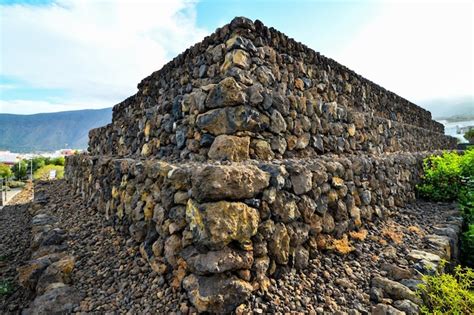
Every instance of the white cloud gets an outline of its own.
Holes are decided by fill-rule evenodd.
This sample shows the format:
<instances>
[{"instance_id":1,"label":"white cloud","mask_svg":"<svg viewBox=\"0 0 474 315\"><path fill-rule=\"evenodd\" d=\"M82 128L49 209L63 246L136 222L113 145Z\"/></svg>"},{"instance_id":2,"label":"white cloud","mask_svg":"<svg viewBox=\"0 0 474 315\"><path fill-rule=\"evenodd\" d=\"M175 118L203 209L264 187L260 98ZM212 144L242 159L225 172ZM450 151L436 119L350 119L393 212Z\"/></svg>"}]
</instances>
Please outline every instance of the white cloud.
<instances>
[{"instance_id":1,"label":"white cloud","mask_svg":"<svg viewBox=\"0 0 474 315\"><path fill-rule=\"evenodd\" d=\"M420 3L412 2L384 4L382 12L374 19L367 22L364 28L358 32L339 54L333 57L338 61L371 80L409 100L422 103L426 100L438 98L447 98L472 95L474 90L474 43L473 15L474 6L472 2L458 2L450 1L442 3Z\"/></svg>"},{"instance_id":2,"label":"white cloud","mask_svg":"<svg viewBox=\"0 0 474 315\"><path fill-rule=\"evenodd\" d=\"M55 4L47 6L26 6L22 5L2 6L1 31L1 50L0 71L2 75L11 76L36 88L64 89L70 98L82 103L82 107L89 107L89 101L107 102L110 106L135 92L136 86L142 79L160 68L175 55L203 38L207 32L196 27L194 7L194 2L184 0L170 1L110 1L58 0ZM12 110L10 106L4 102L2 111ZM70 104L71 100L63 100L64 104Z\"/></svg>"},{"instance_id":3,"label":"white cloud","mask_svg":"<svg viewBox=\"0 0 474 315\"><path fill-rule=\"evenodd\" d=\"M44 113L64 111L79 110L87 108L90 109L97 109L109 107L114 104L107 103L107 101L103 101L89 102L85 105L82 101L74 102L75 101L58 102L58 103L46 101L22 100L14 100L10 101L0 100L0 113L16 114L20 114L24 115L27 114Z\"/></svg>"}]
</instances>

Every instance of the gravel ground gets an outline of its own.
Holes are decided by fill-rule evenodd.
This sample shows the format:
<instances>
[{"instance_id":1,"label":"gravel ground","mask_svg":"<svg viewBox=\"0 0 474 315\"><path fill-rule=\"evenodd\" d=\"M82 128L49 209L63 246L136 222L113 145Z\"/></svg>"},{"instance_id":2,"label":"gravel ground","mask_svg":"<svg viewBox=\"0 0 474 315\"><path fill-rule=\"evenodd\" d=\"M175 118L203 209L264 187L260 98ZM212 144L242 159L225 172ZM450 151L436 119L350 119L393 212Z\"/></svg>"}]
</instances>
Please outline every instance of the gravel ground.
<instances>
[{"instance_id":1,"label":"gravel ground","mask_svg":"<svg viewBox=\"0 0 474 315\"><path fill-rule=\"evenodd\" d=\"M411 266L405 257L410 250L427 248L423 236L431 233L434 225L444 223L456 205L447 203L434 203L419 201L394 212L388 220L375 222L366 227L368 233L366 238L363 242L352 239L351 244L355 249L352 253L345 255L340 255L333 252L328 252L312 260L308 269L302 272L292 272L285 274L279 279L271 279L272 285L268 294L261 294L253 296L252 300L241 310L245 311L252 310L258 312L303 312L314 311L318 313L329 313L346 312L350 314L365 313L371 313L370 289L371 278L378 275L387 276L387 272L383 269L383 264L392 264L406 268Z\"/></svg>"},{"instance_id":2,"label":"gravel ground","mask_svg":"<svg viewBox=\"0 0 474 315\"><path fill-rule=\"evenodd\" d=\"M407 267L411 264L404 258L411 249L421 249L425 247L422 236L430 233L433 225L445 222L445 217L455 206L451 204L420 202L420 201L392 213L391 217L382 222L374 222L365 227L368 233L364 241L351 238L351 245L356 249L348 255L340 255L330 251L312 259L309 268L301 272L291 271L271 280L272 284L266 294L258 293L253 296L250 301L238 308L237 312L273 313L278 312L331 313L346 312L350 314L370 313L372 303L369 298L371 278L376 275L386 276L383 265L389 263L402 267ZM62 227L69 232L69 251L76 259L76 268L73 274L73 282L75 287L86 295L76 312L81 313L108 313L149 314L166 313L185 314L194 311L183 292L174 292L167 284L165 279L154 273L140 254L138 245L129 239L127 233L115 230L104 218L105 214L93 212L84 205L81 196L73 194L64 181L55 181L39 189L38 194L45 194L49 199L45 207L60 219Z\"/></svg>"},{"instance_id":3,"label":"gravel ground","mask_svg":"<svg viewBox=\"0 0 474 315\"><path fill-rule=\"evenodd\" d=\"M28 291L18 285L16 269L30 258L30 253L29 249L30 243L30 216L28 210L28 203L31 199L31 190L28 188L18 194L11 200L9 205L0 210L0 314L19 314L22 308L26 307L32 297Z\"/></svg>"},{"instance_id":4,"label":"gravel ground","mask_svg":"<svg viewBox=\"0 0 474 315\"><path fill-rule=\"evenodd\" d=\"M46 207L60 219L62 228L68 231L69 235L68 245L70 254L76 257L76 265L73 274L73 285L86 295L76 312L81 313L89 313L160 314L184 311L186 314L191 307L184 294L172 291L163 278L154 273L139 252L139 244L133 242L126 234L116 230L104 220L105 215L91 210L83 205L82 197L73 195L64 181L53 181L45 190L45 195L49 197L49 201ZM69 195L73 198L63 198Z\"/></svg>"}]
</instances>

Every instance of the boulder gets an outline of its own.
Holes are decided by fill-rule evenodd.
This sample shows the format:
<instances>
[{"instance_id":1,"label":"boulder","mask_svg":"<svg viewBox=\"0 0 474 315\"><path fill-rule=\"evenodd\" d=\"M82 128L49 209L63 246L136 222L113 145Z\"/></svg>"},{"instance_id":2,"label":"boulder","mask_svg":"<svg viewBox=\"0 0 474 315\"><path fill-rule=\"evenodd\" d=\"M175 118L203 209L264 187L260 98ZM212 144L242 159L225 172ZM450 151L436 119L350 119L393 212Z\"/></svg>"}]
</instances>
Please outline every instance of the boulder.
<instances>
[{"instance_id":1,"label":"boulder","mask_svg":"<svg viewBox=\"0 0 474 315\"><path fill-rule=\"evenodd\" d=\"M75 265L74 257L70 256L66 256L60 260L49 265L39 278L36 287L37 296L43 294L46 290L48 286L54 283L70 283L70 277Z\"/></svg>"},{"instance_id":2,"label":"boulder","mask_svg":"<svg viewBox=\"0 0 474 315\"><path fill-rule=\"evenodd\" d=\"M390 305L379 303L381 304L377 304L373 309L371 314L374 315L405 315L405 312L399 310Z\"/></svg>"},{"instance_id":3,"label":"boulder","mask_svg":"<svg viewBox=\"0 0 474 315\"><path fill-rule=\"evenodd\" d=\"M258 51L252 41L246 38L241 36L235 35L226 41L226 46L227 50L240 49L242 49L250 52L255 53Z\"/></svg>"},{"instance_id":4,"label":"boulder","mask_svg":"<svg viewBox=\"0 0 474 315\"><path fill-rule=\"evenodd\" d=\"M276 194L274 203L272 205L272 211L276 218L278 220L282 222L287 223L291 222L295 220L300 216L296 200L297 197L287 192L280 192Z\"/></svg>"},{"instance_id":5,"label":"boulder","mask_svg":"<svg viewBox=\"0 0 474 315\"><path fill-rule=\"evenodd\" d=\"M165 242L164 247L164 255L166 259L166 260L171 266L176 267L177 267L178 254L179 255L180 254L182 247L181 238L174 234L169 237Z\"/></svg>"},{"instance_id":6,"label":"boulder","mask_svg":"<svg viewBox=\"0 0 474 315\"><path fill-rule=\"evenodd\" d=\"M273 133L280 134L286 131L287 127L287 124L282 115L278 110L273 110L273 111L270 118L270 129Z\"/></svg>"},{"instance_id":7,"label":"boulder","mask_svg":"<svg viewBox=\"0 0 474 315\"><path fill-rule=\"evenodd\" d=\"M307 267L309 262L309 251L305 248L303 246L299 246L295 249L294 256L294 267L297 269L303 269Z\"/></svg>"},{"instance_id":8,"label":"boulder","mask_svg":"<svg viewBox=\"0 0 474 315\"><path fill-rule=\"evenodd\" d=\"M291 175L291 180L295 194L300 195L305 193L312 189L312 174L309 170L305 169L298 169L300 170L295 170Z\"/></svg>"},{"instance_id":9,"label":"boulder","mask_svg":"<svg viewBox=\"0 0 474 315\"><path fill-rule=\"evenodd\" d=\"M40 226L47 225L51 225L57 222L57 219L49 215L45 214L39 214L33 217L31 222L33 226Z\"/></svg>"},{"instance_id":10,"label":"boulder","mask_svg":"<svg viewBox=\"0 0 474 315\"><path fill-rule=\"evenodd\" d=\"M407 287L402 284L398 282L394 281L378 276L377 276L372 279L372 286L380 288L384 291L384 293L390 297L395 300L400 300L407 299L411 301L419 304L420 301L415 292L414 292Z\"/></svg>"},{"instance_id":11,"label":"boulder","mask_svg":"<svg viewBox=\"0 0 474 315\"><path fill-rule=\"evenodd\" d=\"M241 137L225 135L220 135L216 137L211 146L208 153L209 158L216 160L220 160L237 161L235 162L243 161L249 159L249 153L250 137Z\"/></svg>"},{"instance_id":12,"label":"boulder","mask_svg":"<svg viewBox=\"0 0 474 315\"><path fill-rule=\"evenodd\" d=\"M256 234L259 222L259 214L257 210L241 202L234 202L222 201L211 203L197 204L194 200L190 199L187 204L186 213L187 220L195 242L198 244L204 245L216 250L221 249L232 241L237 241L243 248L247 248L251 247L251 237Z\"/></svg>"},{"instance_id":13,"label":"boulder","mask_svg":"<svg viewBox=\"0 0 474 315\"><path fill-rule=\"evenodd\" d=\"M33 289L35 288L39 278L47 267L52 263L52 259L48 257L42 257L42 258L30 261L26 264L22 266L17 269L18 273L19 281L20 285L26 288Z\"/></svg>"},{"instance_id":14,"label":"boulder","mask_svg":"<svg viewBox=\"0 0 474 315\"><path fill-rule=\"evenodd\" d=\"M423 251L419 250L411 250L407 255L407 259L410 260L417 262L423 260L437 264L441 261L441 257L437 255Z\"/></svg>"},{"instance_id":15,"label":"boulder","mask_svg":"<svg viewBox=\"0 0 474 315\"><path fill-rule=\"evenodd\" d=\"M250 65L251 61L249 54L245 51L241 49L234 49L226 54L224 63L222 64L221 69L220 69L222 73L224 73L228 70L234 66L244 69L248 69Z\"/></svg>"},{"instance_id":16,"label":"boulder","mask_svg":"<svg viewBox=\"0 0 474 315\"><path fill-rule=\"evenodd\" d=\"M381 269L387 272L387 276L392 279L398 281L404 279L408 279L414 276L412 270L400 267L394 264L381 264Z\"/></svg>"},{"instance_id":17,"label":"boulder","mask_svg":"<svg viewBox=\"0 0 474 315\"><path fill-rule=\"evenodd\" d=\"M254 140L256 141L252 141L252 146L258 159L267 161L273 159L274 155L273 150L272 152L271 146L267 141L263 140Z\"/></svg>"},{"instance_id":18,"label":"boulder","mask_svg":"<svg viewBox=\"0 0 474 315\"><path fill-rule=\"evenodd\" d=\"M48 289L45 294L36 297L28 309L24 310L22 314L29 315L58 314L69 314L73 312L74 308L78 306L82 298L81 294L79 293L73 288L62 283L53 283Z\"/></svg>"},{"instance_id":19,"label":"boulder","mask_svg":"<svg viewBox=\"0 0 474 315\"><path fill-rule=\"evenodd\" d=\"M236 200L253 198L269 186L270 174L261 170L257 167L252 165L210 165L198 170L192 178L192 196L199 202L223 200Z\"/></svg>"},{"instance_id":20,"label":"boulder","mask_svg":"<svg viewBox=\"0 0 474 315\"><path fill-rule=\"evenodd\" d=\"M408 315L416 315L420 313L418 305L409 300L405 300L407 299L403 300L398 300L393 303L393 306L399 310L403 311L404 312Z\"/></svg>"},{"instance_id":21,"label":"boulder","mask_svg":"<svg viewBox=\"0 0 474 315\"><path fill-rule=\"evenodd\" d=\"M236 82L234 78L230 77L226 77L211 89L207 97L206 102L206 107L212 109L221 107L241 105L245 104L247 96L243 91L241 86Z\"/></svg>"},{"instance_id":22,"label":"boulder","mask_svg":"<svg viewBox=\"0 0 474 315\"><path fill-rule=\"evenodd\" d=\"M183 279L183 288L185 289L190 300L199 313L203 312L216 313L230 313L235 310L235 308L249 298L253 288L249 283L234 276L229 276L220 274L209 276L199 276L192 274Z\"/></svg>"},{"instance_id":23,"label":"boulder","mask_svg":"<svg viewBox=\"0 0 474 315\"><path fill-rule=\"evenodd\" d=\"M194 247L190 246L183 251L182 256L185 260L191 272L202 275L209 274L222 273L228 271L243 269L249 269L252 267L253 259L253 254L251 251L247 251L235 249L231 249L230 247L226 247L222 250L218 251L211 251L204 253L199 253Z\"/></svg>"},{"instance_id":24,"label":"boulder","mask_svg":"<svg viewBox=\"0 0 474 315\"><path fill-rule=\"evenodd\" d=\"M40 232L34 235L31 246L34 250L42 246L59 245L63 243L67 236L65 231L59 228L55 228L50 230L48 229L42 232Z\"/></svg>"},{"instance_id":25,"label":"boulder","mask_svg":"<svg viewBox=\"0 0 474 315\"><path fill-rule=\"evenodd\" d=\"M270 121L269 117L260 113L259 111L252 107L240 105L242 106L237 106L214 109L197 116L197 126L202 129L207 131L213 135L230 134L236 133L238 131L246 131L257 132L268 128Z\"/></svg>"},{"instance_id":26,"label":"boulder","mask_svg":"<svg viewBox=\"0 0 474 315\"><path fill-rule=\"evenodd\" d=\"M269 255L279 264L284 265L288 263L289 255L290 242L290 238L286 228L284 224L280 223L275 225L275 229L273 234L271 238L268 243Z\"/></svg>"},{"instance_id":27,"label":"boulder","mask_svg":"<svg viewBox=\"0 0 474 315\"><path fill-rule=\"evenodd\" d=\"M132 238L137 242L141 242L145 240L146 234L146 222L144 221L140 221L130 225L129 230L129 232Z\"/></svg>"},{"instance_id":28,"label":"boulder","mask_svg":"<svg viewBox=\"0 0 474 315\"><path fill-rule=\"evenodd\" d=\"M438 235L426 235L425 239L429 245L429 246L433 248L433 250L437 252L441 258L449 261L451 258L452 251L450 238L448 236Z\"/></svg>"}]
</instances>

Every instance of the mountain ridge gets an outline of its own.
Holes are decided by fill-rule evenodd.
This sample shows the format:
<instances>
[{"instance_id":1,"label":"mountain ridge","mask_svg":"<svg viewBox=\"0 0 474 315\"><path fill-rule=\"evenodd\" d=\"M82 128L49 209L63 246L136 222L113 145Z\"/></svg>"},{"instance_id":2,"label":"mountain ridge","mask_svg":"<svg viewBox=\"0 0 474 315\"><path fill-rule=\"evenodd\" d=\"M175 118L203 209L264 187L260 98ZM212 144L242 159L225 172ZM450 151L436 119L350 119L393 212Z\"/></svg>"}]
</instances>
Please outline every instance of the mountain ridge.
<instances>
[{"instance_id":1,"label":"mountain ridge","mask_svg":"<svg viewBox=\"0 0 474 315\"><path fill-rule=\"evenodd\" d=\"M111 122L112 116L112 107L97 110L91 109L33 114L29 115L7 114L0 113L0 150L7 150L22 153L26 152L45 151L53 151L67 147L75 149L86 149L88 141L88 133L90 129L102 126Z\"/></svg>"}]
</instances>

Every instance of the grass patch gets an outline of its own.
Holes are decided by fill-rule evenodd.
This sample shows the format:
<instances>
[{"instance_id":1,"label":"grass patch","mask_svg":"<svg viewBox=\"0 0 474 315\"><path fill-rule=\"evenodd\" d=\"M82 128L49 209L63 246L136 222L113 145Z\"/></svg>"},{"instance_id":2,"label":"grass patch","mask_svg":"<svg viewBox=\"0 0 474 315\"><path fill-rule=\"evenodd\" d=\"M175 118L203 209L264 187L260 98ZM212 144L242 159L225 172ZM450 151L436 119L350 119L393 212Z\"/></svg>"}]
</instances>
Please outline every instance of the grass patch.
<instances>
[{"instance_id":1,"label":"grass patch","mask_svg":"<svg viewBox=\"0 0 474 315\"><path fill-rule=\"evenodd\" d=\"M45 180L49 179L50 171L55 170L56 172L56 178L61 180L64 176L64 166L60 165L46 165L36 170L33 176L35 180L39 179L41 180Z\"/></svg>"}]
</instances>

